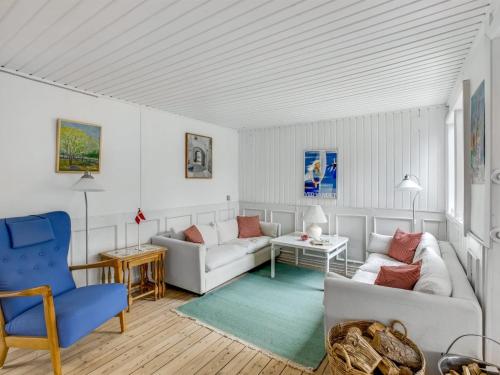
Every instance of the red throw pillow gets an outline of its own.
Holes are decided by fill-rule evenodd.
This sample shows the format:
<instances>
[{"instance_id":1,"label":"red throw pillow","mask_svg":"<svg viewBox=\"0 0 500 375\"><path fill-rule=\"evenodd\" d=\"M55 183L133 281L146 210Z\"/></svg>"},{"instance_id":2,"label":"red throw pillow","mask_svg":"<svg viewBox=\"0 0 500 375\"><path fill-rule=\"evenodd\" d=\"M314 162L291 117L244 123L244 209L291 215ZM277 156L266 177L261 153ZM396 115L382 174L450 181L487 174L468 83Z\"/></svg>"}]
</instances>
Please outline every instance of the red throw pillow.
<instances>
[{"instance_id":1,"label":"red throw pillow","mask_svg":"<svg viewBox=\"0 0 500 375\"><path fill-rule=\"evenodd\" d=\"M195 225L192 225L184 231L184 233L186 241L194 243L198 243L203 244L204 242L203 238L201 233Z\"/></svg>"},{"instance_id":2,"label":"red throw pillow","mask_svg":"<svg viewBox=\"0 0 500 375\"><path fill-rule=\"evenodd\" d=\"M382 266L379 272L375 281L375 285L379 285L388 287L397 288L408 290L412 290L420 277L421 266L421 262L408 265L394 266Z\"/></svg>"},{"instance_id":3,"label":"red throw pillow","mask_svg":"<svg viewBox=\"0 0 500 375\"><path fill-rule=\"evenodd\" d=\"M409 264L413 262L414 255L422 237L422 233L407 233L402 231L398 228L395 233L389 247L388 254L391 257L402 262Z\"/></svg>"},{"instance_id":4,"label":"red throw pillow","mask_svg":"<svg viewBox=\"0 0 500 375\"><path fill-rule=\"evenodd\" d=\"M263 235L260 226L260 220L259 216L237 216L237 220L239 233L238 237L241 238L258 237Z\"/></svg>"}]
</instances>

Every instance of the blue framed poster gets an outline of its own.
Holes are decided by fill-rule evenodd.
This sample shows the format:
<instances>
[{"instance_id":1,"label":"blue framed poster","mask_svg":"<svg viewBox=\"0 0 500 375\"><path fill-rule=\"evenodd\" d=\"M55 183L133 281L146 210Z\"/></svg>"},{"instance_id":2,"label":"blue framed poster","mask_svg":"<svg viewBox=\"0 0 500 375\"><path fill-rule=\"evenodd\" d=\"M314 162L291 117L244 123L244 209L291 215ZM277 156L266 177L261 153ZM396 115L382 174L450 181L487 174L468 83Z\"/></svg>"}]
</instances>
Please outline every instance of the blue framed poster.
<instances>
[{"instance_id":1,"label":"blue framed poster","mask_svg":"<svg viewBox=\"0 0 500 375\"><path fill-rule=\"evenodd\" d=\"M330 198L337 199L337 150L309 150L304 152L304 197Z\"/></svg>"}]
</instances>

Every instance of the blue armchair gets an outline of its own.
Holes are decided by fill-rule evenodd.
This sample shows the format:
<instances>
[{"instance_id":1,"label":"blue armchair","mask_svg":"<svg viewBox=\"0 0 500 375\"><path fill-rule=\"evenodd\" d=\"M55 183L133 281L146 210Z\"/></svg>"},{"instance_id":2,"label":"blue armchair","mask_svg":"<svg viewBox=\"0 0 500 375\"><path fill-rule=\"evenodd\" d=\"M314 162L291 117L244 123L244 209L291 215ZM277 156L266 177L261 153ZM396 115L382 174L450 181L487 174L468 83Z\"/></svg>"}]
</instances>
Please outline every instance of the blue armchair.
<instances>
[{"instance_id":1,"label":"blue armchair","mask_svg":"<svg viewBox=\"0 0 500 375\"><path fill-rule=\"evenodd\" d=\"M107 261L86 265L68 267L67 259L71 232L70 218L66 212L50 212L42 215L0 219L0 369L4 364L9 347L45 349L50 351L54 374L61 374L60 346L65 349L116 315L120 318L121 333L125 331L125 310L127 306L127 290L122 282L122 272L120 262L114 261ZM101 267L114 268L114 282L77 288L70 271Z\"/></svg>"}]
</instances>

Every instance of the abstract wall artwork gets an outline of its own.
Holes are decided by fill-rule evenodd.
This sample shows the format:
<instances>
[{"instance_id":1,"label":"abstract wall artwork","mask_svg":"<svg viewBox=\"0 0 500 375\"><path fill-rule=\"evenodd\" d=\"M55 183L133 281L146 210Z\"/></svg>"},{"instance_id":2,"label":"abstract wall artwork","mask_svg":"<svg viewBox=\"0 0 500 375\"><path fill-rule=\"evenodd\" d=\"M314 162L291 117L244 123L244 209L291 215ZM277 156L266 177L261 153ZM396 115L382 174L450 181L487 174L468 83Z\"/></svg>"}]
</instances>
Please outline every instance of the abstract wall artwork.
<instances>
[{"instance_id":1,"label":"abstract wall artwork","mask_svg":"<svg viewBox=\"0 0 500 375\"><path fill-rule=\"evenodd\" d=\"M209 179L212 178L212 138L205 136L189 133L185 133L185 178L205 178Z\"/></svg>"},{"instance_id":2,"label":"abstract wall artwork","mask_svg":"<svg viewBox=\"0 0 500 375\"><path fill-rule=\"evenodd\" d=\"M473 174L472 179L473 184L485 184L485 83L483 81L475 92L471 99L471 133L470 144L471 166Z\"/></svg>"},{"instance_id":3,"label":"abstract wall artwork","mask_svg":"<svg viewBox=\"0 0 500 375\"><path fill-rule=\"evenodd\" d=\"M100 126L70 120L60 119L57 121L56 162L56 172L61 173L80 173L86 171L97 173L100 172L101 152L101 142L102 130Z\"/></svg>"},{"instance_id":4,"label":"abstract wall artwork","mask_svg":"<svg viewBox=\"0 0 500 375\"><path fill-rule=\"evenodd\" d=\"M307 197L330 198L337 198L337 152L333 150L312 150L304 152L304 196Z\"/></svg>"}]
</instances>

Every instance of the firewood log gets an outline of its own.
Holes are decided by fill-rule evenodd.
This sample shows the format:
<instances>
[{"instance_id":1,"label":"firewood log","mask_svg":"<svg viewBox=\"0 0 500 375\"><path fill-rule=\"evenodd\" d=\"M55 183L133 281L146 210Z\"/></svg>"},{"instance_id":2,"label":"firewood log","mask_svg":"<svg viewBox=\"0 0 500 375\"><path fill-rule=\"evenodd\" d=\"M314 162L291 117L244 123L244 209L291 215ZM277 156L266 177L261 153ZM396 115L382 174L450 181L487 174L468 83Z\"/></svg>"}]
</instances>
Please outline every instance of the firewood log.
<instances>
[{"instance_id":1,"label":"firewood log","mask_svg":"<svg viewBox=\"0 0 500 375\"><path fill-rule=\"evenodd\" d=\"M464 366L466 365L462 366L462 375L471 375L471 373L468 367L469 366Z\"/></svg>"},{"instance_id":2,"label":"firewood log","mask_svg":"<svg viewBox=\"0 0 500 375\"><path fill-rule=\"evenodd\" d=\"M372 345L378 353L402 365L415 369L421 368L421 359L419 354L412 348L408 345L402 342L397 338L387 329L382 331L376 331L372 341Z\"/></svg>"},{"instance_id":3,"label":"firewood log","mask_svg":"<svg viewBox=\"0 0 500 375\"><path fill-rule=\"evenodd\" d=\"M375 349L371 346L369 342L363 338L361 330L358 328L354 327L349 329L344 341L343 346L350 358L352 366L367 373L372 373L382 359Z\"/></svg>"},{"instance_id":4,"label":"firewood log","mask_svg":"<svg viewBox=\"0 0 500 375\"><path fill-rule=\"evenodd\" d=\"M458 372L452 369L450 371L450 375L460 375Z\"/></svg>"},{"instance_id":5,"label":"firewood log","mask_svg":"<svg viewBox=\"0 0 500 375\"><path fill-rule=\"evenodd\" d=\"M386 325L385 327L382 323L376 322L374 323L368 327L367 332L371 337L375 337L374 336L377 331L382 331L386 329Z\"/></svg>"},{"instance_id":6,"label":"firewood log","mask_svg":"<svg viewBox=\"0 0 500 375\"><path fill-rule=\"evenodd\" d=\"M478 364L474 362L472 363L471 363L467 366L471 375L480 375L482 371Z\"/></svg>"},{"instance_id":7,"label":"firewood log","mask_svg":"<svg viewBox=\"0 0 500 375\"><path fill-rule=\"evenodd\" d=\"M405 366L401 366L399 369L399 374L402 375L413 375L413 371L409 368Z\"/></svg>"},{"instance_id":8,"label":"firewood log","mask_svg":"<svg viewBox=\"0 0 500 375\"><path fill-rule=\"evenodd\" d=\"M378 368L383 375L398 375L400 374L399 367L393 362L389 359L385 357L384 356L380 362L379 361Z\"/></svg>"}]
</instances>

